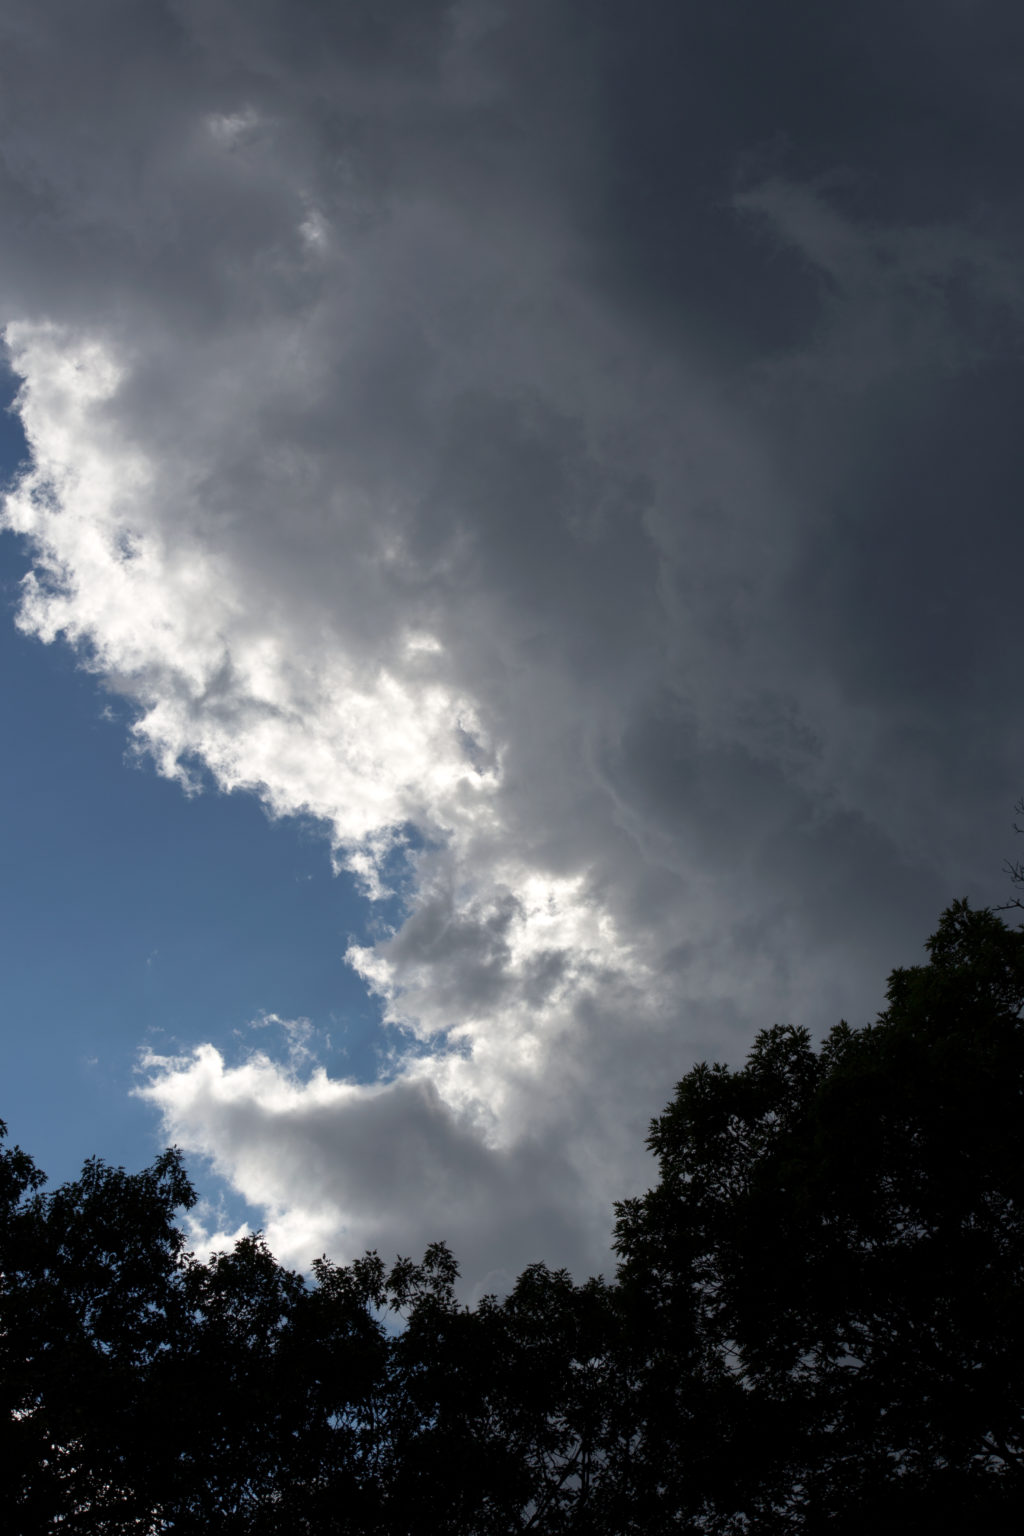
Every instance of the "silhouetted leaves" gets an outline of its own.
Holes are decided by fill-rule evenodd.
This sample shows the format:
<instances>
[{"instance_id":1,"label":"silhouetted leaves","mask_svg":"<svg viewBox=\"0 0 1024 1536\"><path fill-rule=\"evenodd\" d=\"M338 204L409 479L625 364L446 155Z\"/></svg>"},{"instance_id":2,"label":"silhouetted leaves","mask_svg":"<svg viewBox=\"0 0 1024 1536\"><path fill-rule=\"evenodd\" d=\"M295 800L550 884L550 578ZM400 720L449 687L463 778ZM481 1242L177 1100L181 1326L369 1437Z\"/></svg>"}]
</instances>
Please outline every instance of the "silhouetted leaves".
<instances>
[{"instance_id":1,"label":"silhouetted leaves","mask_svg":"<svg viewBox=\"0 0 1024 1536\"><path fill-rule=\"evenodd\" d=\"M473 1533L602 1533L721 1532L1010 1531L1024 1492L1024 935L961 902L945 913L924 965L894 972L881 1018L863 1030L839 1024L817 1048L806 1032L778 1026L759 1035L742 1070L701 1063L685 1077L649 1136L661 1173L657 1187L617 1208L618 1279L577 1285L566 1272L531 1265L506 1297L459 1303L456 1260L441 1243L388 1269L375 1253L344 1267L317 1260L308 1280L279 1266L257 1234L203 1263L187 1252L175 1215L196 1198L175 1150L134 1176L90 1160L79 1180L50 1192L28 1155L0 1145L0 1383L9 1529L16 1532Z\"/></svg>"},{"instance_id":2,"label":"silhouetted leaves","mask_svg":"<svg viewBox=\"0 0 1024 1536\"><path fill-rule=\"evenodd\" d=\"M657 1190L620 1208L617 1236L624 1286L638 1291L669 1333L697 1338L717 1369L742 1386L744 1402L725 1411L724 1437L738 1478L714 1497L720 1520L746 1513L758 1530L904 1528L910 1510L940 1509L966 1532L979 1511L1011 1510L1024 1491L1024 1127L1020 1118L1024 1085L1024 938L990 913L952 907L929 945L930 964L893 973L885 1013L868 1029L835 1028L819 1053L804 1032L778 1027L761 1034L742 1072L700 1066L688 1075L650 1137L663 1174ZM645 1435L687 1459L684 1417L644 1413Z\"/></svg>"}]
</instances>

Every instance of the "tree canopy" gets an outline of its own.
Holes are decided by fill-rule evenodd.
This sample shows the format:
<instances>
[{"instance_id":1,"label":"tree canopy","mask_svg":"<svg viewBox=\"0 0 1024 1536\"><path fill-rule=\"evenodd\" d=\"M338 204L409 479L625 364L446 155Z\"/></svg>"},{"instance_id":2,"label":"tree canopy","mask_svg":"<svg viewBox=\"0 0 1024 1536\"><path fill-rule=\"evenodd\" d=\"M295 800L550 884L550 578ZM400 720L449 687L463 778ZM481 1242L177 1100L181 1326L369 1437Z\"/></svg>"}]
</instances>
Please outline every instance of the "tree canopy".
<instances>
[{"instance_id":1,"label":"tree canopy","mask_svg":"<svg viewBox=\"0 0 1024 1536\"><path fill-rule=\"evenodd\" d=\"M467 1307L456 1301L457 1263L442 1243L388 1268L375 1253L343 1267L321 1258L306 1278L279 1266L258 1234L201 1263L175 1222L196 1196L174 1149L138 1175L88 1161L80 1179L52 1191L21 1149L0 1147L0 1382L9 1528L17 1533L123 1531L544 1533L1010 1531L1024 1499L1024 933L960 902L944 914L924 964L893 972L880 1018L862 1029L840 1023L816 1046L807 1032L778 1025L759 1034L743 1067L699 1063L683 1078L648 1139L659 1166L655 1187L617 1207L615 1280L576 1283L568 1273L532 1265L507 1295Z\"/></svg>"}]
</instances>

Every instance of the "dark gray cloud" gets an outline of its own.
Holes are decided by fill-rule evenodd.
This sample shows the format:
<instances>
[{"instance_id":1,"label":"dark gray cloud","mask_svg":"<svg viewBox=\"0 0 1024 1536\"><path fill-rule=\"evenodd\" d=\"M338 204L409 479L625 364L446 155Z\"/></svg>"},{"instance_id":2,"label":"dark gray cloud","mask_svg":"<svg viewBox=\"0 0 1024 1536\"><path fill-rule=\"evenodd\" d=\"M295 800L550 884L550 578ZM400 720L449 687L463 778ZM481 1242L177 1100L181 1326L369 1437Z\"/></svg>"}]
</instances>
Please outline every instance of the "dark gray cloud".
<instances>
[{"instance_id":1,"label":"dark gray cloud","mask_svg":"<svg viewBox=\"0 0 1024 1536\"><path fill-rule=\"evenodd\" d=\"M38 555L21 622L49 639L62 632L139 705L136 739L168 774L199 758L223 785L252 789L274 810L310 812L373 891L409 826L407 922L352 959L412 1043L384 1085L359 1089L304 1077L294 1063L227 1063L215 1051L153 1065L152 1095L171 1131L267 1208L281 1248L298 1255L314 1240L398 1247L445 1230L479 1277L537 1256L599 1266L609 1199L645 1177L641 1129L696 1054L739 1055L756 1027L786 1017L819 1030L877 1007L886 970L910 957L949 898L996 898L1023 748L1014 706L1022 312L1019 142L1021 19L1010 5L672 6L651 3L247 4L12 4L0 24L0 291L37 469L6 511Z\"/></svg>"}]
</instances>

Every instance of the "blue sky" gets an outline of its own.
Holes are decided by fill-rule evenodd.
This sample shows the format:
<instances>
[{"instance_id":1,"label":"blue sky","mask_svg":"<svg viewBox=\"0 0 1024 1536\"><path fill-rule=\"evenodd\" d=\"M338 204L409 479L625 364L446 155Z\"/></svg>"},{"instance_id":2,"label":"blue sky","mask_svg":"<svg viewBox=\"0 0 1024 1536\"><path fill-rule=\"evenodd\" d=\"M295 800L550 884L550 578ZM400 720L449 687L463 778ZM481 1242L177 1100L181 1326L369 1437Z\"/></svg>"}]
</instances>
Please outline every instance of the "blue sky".
<instances>
[{"instance_id":1,"label":"blue sky","mask_svg":"<svg viewBox=\"0 0 1024 1536\"><path fill-rule=\"evenodd\" d=\"M5 1005L0 1116L55 1178L93 1153L136 1166L174 1139L206 1187L261 1225L286 1263L451 1242L472 1293L540 1259L585 1273L608 1267L612 1203L652 1177L644 1131L696 1059L741 1060L758 1028L782 1020L815 1032L873 1016L892 967L912 962L951 899L1001 900L1024 759L1019 698L1024 271L1020 232L1018 10L994 6L983 29L964 6L630 6L573 0L390 0L371 8L290 0L139 3L7 0L0 21L0 322L30 454L0 508L0 936ZM0 455L13 470L25 445L7 416ZM251 1025L269 1015L309 1021L309 1035Z\"/></svg>"},{"instance_id":2,"label":"blue sky","mask_svg":"<svg viewBox=\"0 0 1024 1536\"><path fill-rule=\"evenodd\" d=\"M274 822L252 795L220 793L207 782L204 792L188 797L127 747L127 707L78 665L70 647L23 636L12 623L18 583L30 563L18 539L0 536L3 622L0 626L0 700L7 744L0 757L0 943L4 1022L0 1038L0 1076L8 1088L3 1112L10 1129L54 1181L74 1177L89 1154L134 1168L148 1162L163 1142L154 1109L132 1097L142 1046L172 1053L211 1038L237 1056L257 1047L283 1050L280 1031L251 1031L250 1023L266 1014L310 1020L324 1064L340 1076L373 1077L378 1066L380 1010L342 958L349 941L392 914L361 901L350 876L333 874L324 831L295 817ZM15 420L4 414L0 447L6 474L22 459L25 443ZM204 1192L224 1196L220 1184L196 1168Z\"/></svg>"}]
</instances>

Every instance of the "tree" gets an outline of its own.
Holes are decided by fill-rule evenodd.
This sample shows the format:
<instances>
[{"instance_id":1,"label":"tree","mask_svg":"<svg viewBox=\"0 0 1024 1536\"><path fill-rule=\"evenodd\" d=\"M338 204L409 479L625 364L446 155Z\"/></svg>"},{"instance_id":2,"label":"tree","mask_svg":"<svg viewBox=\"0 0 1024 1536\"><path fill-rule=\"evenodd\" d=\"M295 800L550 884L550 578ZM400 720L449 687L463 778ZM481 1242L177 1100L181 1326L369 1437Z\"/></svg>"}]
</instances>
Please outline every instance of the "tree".
<instances>
[{"instance_id":1,"label":"tree","mask_svg":"<svg viewBox=\"0 0 1024 1536\"><path fill-rule=\"evenodd\" d=\"M572 1519L588 1501L600 1452L604 1286L533 1265L504 1300L488 1296L473 1310L456 1302L457 1264L442 1243L430 1246L421 1264L401 1258L388 1271L375 1253L344 1267L317 1260L309 1281L277 1264L258 1233L202 1264L188 1251L174 1216L196 1198L174 1149L134 1176L91 1159L80 1179L46 1194L43 1176L21 1149L0 1148L0 1345L7 1528L21 1536L55 1532L271 1533L473 1533L581 1529Z\"/></svg>"},{"instance_id":2,"label":"tree","mask_svg":"<svg viewBox=\"0 0 1024 1536\"><path fill-rule=\"evenodd\" d=\"M622 1292L637 1299L649 1345L634 1402L646 1478L636 1490L668 1522L699 1515L710 1529L818 1532L925 1529L1015 1530L1024 1493L1024 1078L1024 935L960 902L946 912L929 946L929 964L893 972L878 1023L858 1031L840 1023L817 1051L804 1031L779 1026L760 1034L742 1071L701 1064L688 1074L649 1137L662 1173L656 1190L620 1206L616 1234ZM711 1418L722 1441L709 1458L695 1439L694 1414L664 1412L664 1351L677 1352L677 1381L693 1382L695 1369L723 1408ZM734 1472L723 1479L722 1455Z\"/></svg>"},{"instance_id":3,"label":"tree","mask_svg":"<svg viewBox=\"0 0 1024 1536\"><path fill-rule=\"evenodd\" d=\"M181 1266L184 1238L174 1223L175 1210L191 1205L195 1198L177 1152L167 1152L146 1171L131 1176L90 1159L79 1180L43 1194L44 1176L18 1147L0 1149L0 1347L4 1415L2 1428L7 1514L16 1530L46 1530L59 1512L62 1531L136 1531L149 1516L151 1503L143 1472L148 1452L146 1398L153 1367L170 1347L177 1323L171 1285Z\"/></svg>"},{"instance_id":4,"label":"tree","mask_svg":"<svg viewBox=\"0 0 1024 1536\"><path fill-rule=\"evenodd\" d=\"M1017 1530L1024 1489L1024 934L960 902L945 913L922 965L893 972L880 1019L861 1030L840 1023L817 1048L807 1032L779 1026L761 1033L741 1070L701 1063L686 1075L649 1137L661 1171L654 1189L617 1207L618 1275L613 1285L531 1265L506 1297L459 1304L456 1260L442 1243L387 1268L376 1253L343 1267L318 1259L307 1278L279 1266L258 1234L201 1264L187 1249L175 1216L196 1198L174 1149L137 1175L90 1160L80 1179L50 1192L28 1155L0 1144L0 1385L8 1528L14 1533L226 1532L258 1536L512 1536L660 1536L664 1533L831 1533Z\"/></svg>"}]
</instances>

